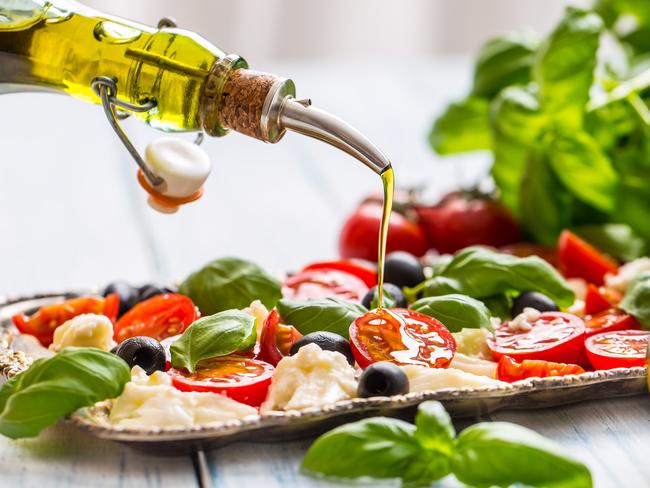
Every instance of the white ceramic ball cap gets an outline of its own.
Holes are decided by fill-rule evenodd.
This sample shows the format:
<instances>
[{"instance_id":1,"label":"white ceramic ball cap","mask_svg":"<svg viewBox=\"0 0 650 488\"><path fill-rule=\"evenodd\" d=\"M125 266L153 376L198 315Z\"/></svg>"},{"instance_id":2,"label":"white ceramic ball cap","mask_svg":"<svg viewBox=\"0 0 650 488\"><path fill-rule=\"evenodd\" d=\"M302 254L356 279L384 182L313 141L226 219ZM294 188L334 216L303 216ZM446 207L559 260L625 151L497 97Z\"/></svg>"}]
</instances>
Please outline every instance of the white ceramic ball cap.
<instances>
[{"instance_id":1,"label":"white ceramic ball cap","mask_svg":"<svg viewBox=\"0 0 650 488\"><path fill-rule=\"evenodd\" d=\"M208 154L196 144L180 138L163 137L150 142L145 149L145 160L150 169L157 175L163 178L166 184L160 193L163 195L176 198L186 198L196 193L203 185L211 171L211 164Z\"/></svg>"}]
</instances>

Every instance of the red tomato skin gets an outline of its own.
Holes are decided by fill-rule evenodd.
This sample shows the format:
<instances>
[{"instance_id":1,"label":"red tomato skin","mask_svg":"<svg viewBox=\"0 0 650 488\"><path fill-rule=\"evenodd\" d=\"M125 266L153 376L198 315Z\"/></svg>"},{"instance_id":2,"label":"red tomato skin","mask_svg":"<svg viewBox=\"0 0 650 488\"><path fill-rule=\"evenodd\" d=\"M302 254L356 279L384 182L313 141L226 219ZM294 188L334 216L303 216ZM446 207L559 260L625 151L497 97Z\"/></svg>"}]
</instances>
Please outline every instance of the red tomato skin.
<instances>
[{"instance_id":1,"label":"red tomato skin","mask_svg":"<svg viewBox=\"0 0 650 488\"><path fill-rule=\"evenodd\" d=\"M488 337L487 344L491 351L494 360L499 361L502 356L506 355L520 362L526 360L541 360L558 363L581 364L581 360L584 356L584 343L586 328L582 319L572 314L560 312L546 312L541 314L540 320L544 321L546 330L550 330L554 327L568 327L570 332L567 337L551 346L545 346L528 349L516 350L498 343L498 336L505 338L516 336L526 339L531 332L508 333L507 328L507 322L495 331L495 336ZM563 319L565 325L554 326L547 323L557 318ZM533 325L533 330L539 325Z\"/></svg>"},{"instance_id":2,"label":"red tomato skin","mask_svg":"<svg viewBox=\"0 0 650 488\"><path fill-rule=\"evenodd\" d=\"M628 356L618 355L614 355L602 350L602 348L596 343L605 337L620 336L624 337L635 336L645 337L647 343L647 338L650 337L650 331L632 330L622 330L624 331L604 332L590 336L585 342L585 346L587 357L595 370L604 370L618 368L627 368L640 366L641 367L646 366L647 346L645 351L641 353Z\"/></svg>"},{"instance_id":3,"label":"red tomato skin","mask_svg":"<svg viewBox=\"0 0 650 488\"><path fill-rule=\"evenodd\" d=\"M371 288L377 284L377 273L375 268L368 265L359 263L352 260L338 260L336 261L317 262L304 267L301 271L324 270L337 270L346 272L354 275L361 279L367 287Z\"/></svg>"},{"instance_id":4,"label":"red tomato skin","mask_svg":"<svg viewBox=\"0 0 650 488\"><path fill-rule=\"evenodd\" d=\"M171 377L173 386L181 391L190 392L208 392L222 394L234 400L257 408L263 403L266 398L272 379L274 368L273 366L260 360L248 359L248 361L253 361L263 367L264 373L253 380L243 382L234 384L202 381L200 382L189 380L178 369L172 368L167 372Z\"/></svg>"},{"instance_id":5,"label":"red tomato skin","mask_svg":"<svg viewBox=\"0 0 650 488\"><path fill-rule=\"evenodd\" d=\"M580 278L601 287L604 283L604 278L606 274L615 274L619 271L617 264L588 243L570 231L566 230L561 233L558 243L558 258L560 271L568 278Z\"/></svg>"},{"instance_id":6,"label":"red tomato skin","mask_svg":"<svg viewBox=\"0 0 650 488\"><path fill-rule=\"evenodd\" d=\"M358 258L377 263L379 230L382 212L382 205L375 203L366 203L359 206L356 210L345 222L339 236L339 255L345 259ZM428 249L427 239L423 231L418 224L409 220L403 215L397 212L393 212L390 220L387 244L387 253L395 251L406 251L418 257L423 256Z\"/></svg>"},{"instance_id":7,"label":"red tomato skin","mask_svg":"<svg viewBox=\"0 0 650 488\"><path fill-rule=\"evenodd\" d=\"M589 337L596 334L604 332L610 332L626 330L640 329L640 325L634 317L617 308L612 307L592 315L588 315L583 318L586 326L586 336Z\"/></svg>"},{"instance_id":8,"label":"red tomato skin","mask_svg":"<svg viewBox=\"0 0 650 488\"><path fill-rule=\"evenodd\" d=\"M585 314L589 315L593 315L603 311L612 307L613 304L602 294L600 292L599 288L593 284L589 283L587 289L585 297Z\"/></svg>"},{"instance_id":9,"label":"red tomato skin","mask_svg":"<svg viewBox=\"0 0 650 488\"><path fill-rule=\"evenodd\" d=\"M317 299L331 297L340 297L347 300L360 302L368 291L369 289L365 283L358 277L350 273L344 271L329 269L319 269L303 271L289 277L284 281L282 289L283 297L287 299L302 300Z\"/></svg>"},{"instance_id":10,"label":"red tomato skin","mask_svg":"<svg viewBox=\"0 0 650 488\"><path fill-rule=\"evenodd\" d=\"M497 369L497 379L503 381L512 382L533 377L541 378L551 376L561 376L573 374L580 374L586 372L581 366L574 364L561 363L539 360L525 360L520 363L507 356L501 356Z\"/></svg>"},{"instance_id":11,"label":"red tomato skin","mask_svg":"<svg viewBox=\"0 0 650 488\"><path fill-rule=\"evenodd\" d=\"M288 354L290 349L294 342L301 338L302 334L296 330L293 326L288 326L280 323L281 319L277 309L273 309L266 318L263 325L260 340L259 352L256 358L275 366Z\"/></svg>"},{"instance_id":12,"label":"red tomato skin","mask_svg":"<svg viewBox=\"0 0 650 488\"><path fill-rule=\"evenodd\" d=\"M505 208L495 201L479 198L469 198L457 193L452 193L443 199L441 203L434 207L417 207L416 211L421 225L427 237L429 246L441 253L453 253L463 248L473 245L487 245L497 247L521 241L521 232L516 221Z\"/></svg>"}]
</instances>

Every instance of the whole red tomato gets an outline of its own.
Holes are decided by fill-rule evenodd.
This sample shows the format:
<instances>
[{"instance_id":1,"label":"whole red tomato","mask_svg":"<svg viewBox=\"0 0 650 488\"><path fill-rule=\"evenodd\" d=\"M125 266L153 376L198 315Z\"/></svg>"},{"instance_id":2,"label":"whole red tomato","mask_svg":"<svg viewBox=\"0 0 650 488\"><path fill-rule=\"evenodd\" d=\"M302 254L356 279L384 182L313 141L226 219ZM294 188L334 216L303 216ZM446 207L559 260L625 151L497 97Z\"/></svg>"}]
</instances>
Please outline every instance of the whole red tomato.
<instances>
[{"instance_id":1,"label":"whole red tomato","mask_svg":"<svg viewBox=\"0 0 650 488\"><path fill-rule=\"evenodd\" d=\"M521 241L521 234L517 223L507 210L496 201L483 197L479 197L471 193L455 192L446 196L436 207L415 207L420 223L427 237L430 246L442 253L453 253L468 246L481 244L497 247Z\"/></svg>"},{"instance_id":2,"label":"whole red tomato","mask_svg":"<svg viewBox=\"0 0 650 488\"><path fill-rule=\"evenodd\" d=\"M339 243L339 251L342 258L357 258L377 262L379 229L382 212L382 205L374 202L368 202L360 205L354 213L346 221L340 234ZM427 240L423 231L416 223L409 220L401 213L393 212L390 221L387 244L387 252L398 251L405 251L419 257L425 254L428 248Z\"/></svg>"}]
</instances>

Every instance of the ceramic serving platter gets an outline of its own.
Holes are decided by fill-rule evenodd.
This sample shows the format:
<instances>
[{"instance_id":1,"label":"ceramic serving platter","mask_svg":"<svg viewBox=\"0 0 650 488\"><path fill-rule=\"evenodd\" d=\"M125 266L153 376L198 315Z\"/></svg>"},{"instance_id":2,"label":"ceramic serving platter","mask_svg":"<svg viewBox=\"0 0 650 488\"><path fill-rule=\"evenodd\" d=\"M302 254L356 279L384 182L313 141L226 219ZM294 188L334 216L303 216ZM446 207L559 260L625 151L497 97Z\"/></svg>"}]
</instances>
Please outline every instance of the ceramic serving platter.
<instances>
[{"instance_id":1,"label":"ceramic serving platter","mask_svg":"<svg viewBox=\"0 0 650 488\"><path fill-rule=\"evenodd\" d=\"M536 378L498 387L447 389L428 392L419 392L396 396L349 400L330 405L297 411L281 412L192 428L158 428L151 430L130 429L113 427L107 420L110 402L105 402L94 407L81 410L64 421L101 438L116 441L150 453L174 455L221 446L235 441L266 442L289 440L318 434L341 424L366 417L380 415L412 419L419 404L426 400L437 400L443 403L449 413L455 417L477 417L502 409L536 409L604 398L631 396L647 392L645 368L637 367L593 372L562 377ZM63 300L71 294L61 293L14 298L0 298L0 373L5 377L14 375L31 365L30 342L18 334L10 323L10 317L18 312L31 313L43 305Z\"/></svg>"}]
</instances>

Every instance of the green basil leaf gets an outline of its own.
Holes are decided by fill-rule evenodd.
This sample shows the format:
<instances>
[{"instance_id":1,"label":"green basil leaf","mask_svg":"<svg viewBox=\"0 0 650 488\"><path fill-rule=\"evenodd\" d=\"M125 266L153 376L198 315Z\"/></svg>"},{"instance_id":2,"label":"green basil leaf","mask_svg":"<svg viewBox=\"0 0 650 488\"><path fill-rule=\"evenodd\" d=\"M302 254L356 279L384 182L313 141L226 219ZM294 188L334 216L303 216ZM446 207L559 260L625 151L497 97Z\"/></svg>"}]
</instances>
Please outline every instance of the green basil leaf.
<instances>
[{"instance_id":1,"label":"green basil leaf","mask_svg":"<svg viewBox=\"0 0 650 488\"><path fill-rule=\"evenodd\" d=\"M395 308L397 304L396 300L393 296L388 290L384 289L383 292L383 305L382 303L383 308ZM372 299L371 304L371 309L375 309L379 307L378 292L377 288L375 288Z\"/></svg>"},{"instance_id":2,"label":"green basil leaf","mask_svg":"<svg viewBox=\"0 0 650 488\"><path fill-rule=\"evenodd\" d=\"M452 470L456 477L462 482L472 486L508 486L518 483L528 486L563 488L591 488L593 484L590 472L586 466L560 445L524 427L503 422L479 423L466 429L458 436L456 449L452 461Z\"/></svg>"},{"instance_id":3,"label":"green basil leaf","mask_svg":"<svg viewBox=\"0 0 650 488\"><path fill-rule=\"evenodd\" d=\"M246 350L254 345L256 337L255 318L245 312L238 310L229 310L200 318L187 328L180 338L171 345L170 349L172 366L176 368L184 368L193 373L199 361Z\"/></svg>"},{"instance_id":4,"label":"green basil leaf","mask_svg":"<svg viewBox=\"0 0 650 488\"><path fill-rule=\"evenodd\" d=\"M481 300L489 310L492 317L498 317L504 321L511 319L512 302L512 298L504 292L500 294L481 298Z\"/></svg>"},{"instance_id":5,"label":"green basil leaf","mask_svg":"<svg viewBox=\"0 0 650 488\"><path fill-rule=\"evenodd\" d=\"M478 299L515 291L519 292L536 291L545 294L562 307L570 306L574 300L574 294L560 274L547 262L535 255L523 258L496 252L484 247L475 246L459 251L448 265L441 270L438 275L426 280L422 291L425 296L435 296L453 293L460 293Z\"/></svg>"},{"instance_id":6,"label":"green basil leaf","mask_svg":"<svg viewBox=\"0 0 650 488\"><path fill-rule=\"evenodd\" d=\"M125 384L131 380L130 369L125 361L117 356L95 348L77 348L69 347L52 357L37 360L24 372L8 380L0 390L0 433L11 438L33 437L39 434L41 430L82 407L90 406L100 401L120 396Z\"/></svg>"},{"instance_id":7,"label":"green basil leaf","mask_svg":"<svg viewBox=\"0 0 650 488\"><path fill-rule=\"evenodd\" d=\"M637 319L646 329L650 327L650 273L643 273L634 279L628 288L624 297L619 306L623 310Z\"/></svg>"},{"instance_id":8,"label":"green basil leaf","mask_svg":"<svg viewBox=\"0 0 650 488\"><path fill-rule=\"evenodd\" d=\"M449 471L434 471L440 466L434 461L439 457L438 453L422 449L415 437L415 426L400 420L381 417L375 417L341 426L319 437L309 449L302 463L302 471L309 475L344 481L365 477L371 477L377 479L402 479L406 482L418 485L426 485L446 475Z\"/></svg>"},{"instance_id":9,"label":"green basil leaf","mask_svg":"<svg viewBox=\"0 0 650 488\"><path fill-rule=\"evenodd\" d=\"M333 297L323 299L302 301L286 300L280 300L277 305L277 309L284 322L293 326L304 335L312 332L323 331L329 331L347 338L349 334L349 328L352 322L367 311L362 305Z\"/></svg>"},{"instance_id":10,"label":"green basil leaf","mask_svg":"<svg viewBox=\"0 0 650 488\"><path fill-rule=\"evenodd\" d=\"M457 294L444 295L422 298L414 303L411 307L412 310L423 313L439 320L452 332L457 332L464 328L484 328L493 330L490 319L490 313L486 306L480 301L465 295Z\"/></svg>"},{"instance_id":11,"label":"green basil leaf","mask_svg":"<svg viewBox=\"0 0 650 488\"><path fill-rule=\"evenodd\" d=\"M478 97L469 97L462 101L453 103L448 106L445 112L436 119L429 135L429 141L433 149L439 154L449 154L490 149L491 145L488 117L489 101Z\"/></svg>"},{"instance_id":12,"label":"green basil leaf","mask_svg":"<svg viewBox=\"0 0 650 488\"><path fill-rule=\"evenodd\" d=\"M480 97L491 98L504 88L510 85L520 85L527 84L530 80L532 67L535 57L535 52L539 44L539 39L535 33L531 31L515 32L488 40L480 49L476 58L472 94Z\"/></svg>"},{"instance_id":13,"label":"green basil leaf","mask_svg":"<svg viewBox=\"0 0 650 488\"><path fill-rule=\"evenodd\" d=\"M251 262L236 258L222 258L213 261L205 266L200 270L191 274L181 285L179 289L180 293L190 297L203 313L209 315L226 310L246 308L253 301L258 299L268 308L273 308L281 296L281 283L257 265Z\"/></svg>"},{"instance_id":14,"label":"green basil leaf","mask_svg":"<svg viewBox=\"0 0 650 488\"><path fill-rule=\"evenodd\" d=\"M609 159L602 151L594 139L585 132L575 132L571 134L558 134L551 138L548 148L548 160L557 177L574 196L597 209L610 213L614 208L618 177Z\"/></svg>"},{"instance_id":15,"label":"green basil leaf","mask_svg":"<svg viewBox=\"0 0 650 488\"><path fill-rule=\"evenodd\" d=\"M595 247L609 255L625 261L631 261L645 255L646 254L647 244L645 240L636 234L630 226L625 224L608 223L606 224L584 226L574 229L577 234Z\"/></svg>"},{"instance_id":16,"label":"green basil leaf","mask_svg":"<svg viewBox=\"0 0 650 488\"><path fill-rule=\"evenodd\" d=\"M553 115L555 122L567 128L576 129L582 127L585 108L589 98L589 92L594 78L600 35L603 30L603 21L596 13L568 6L563 19L541 46L533 68L534 78L539 86L543 108L548 113Z\"/></svg>"},{"instance_id":17,"label":"green basil leaf","mask_svg":"<svg viewBox=\"0 0 650 488\"><path fill-rule=\"evenodd\" d=\"M415 419L416 430L414 436L423 448L429 450L441 453L440 461L447 464L446 469L440 469L441 473L443 471L449 472L449 457L452 455L455 444L455 439L456 433L450 417L440 402L436 401L427 401L420 404Z\"/></svg>"}]
</instances>

